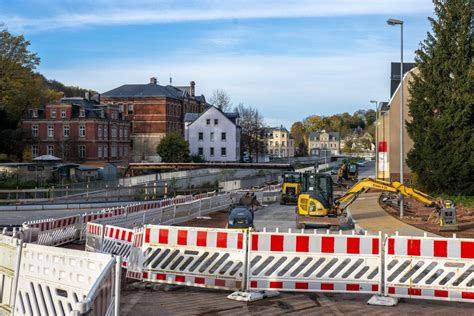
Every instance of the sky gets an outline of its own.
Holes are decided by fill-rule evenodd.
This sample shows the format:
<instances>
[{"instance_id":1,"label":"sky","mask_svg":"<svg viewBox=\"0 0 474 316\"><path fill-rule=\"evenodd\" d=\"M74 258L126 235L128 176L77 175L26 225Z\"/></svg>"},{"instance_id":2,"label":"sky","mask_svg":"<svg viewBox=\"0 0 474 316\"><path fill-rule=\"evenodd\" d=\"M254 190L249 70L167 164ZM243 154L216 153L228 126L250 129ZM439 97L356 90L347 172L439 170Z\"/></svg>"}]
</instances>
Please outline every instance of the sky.
<instances>
[{"instance_id":1,"label":"sky","mask_svg":"<svg viewBox=\"0 0 474 316\"><path fill-rule=\"evenodd\" d=\"M114 0L0 0L0 20L13 34L23 34L31 43L30 49L38 54L42 61L37 70L48 78L72 85L104 92L124 84L149 82L149 77L156 77L160 84L169 84L170 76L174 85L186 85L192 80L196 82L196 93L205 95L209 99L215 89L223 89L228 93L233 104L243 103L258 108L269 125L285 125L288 129L293 122L314 114L328 115L371 108L370 100L389 101L390 62L400 60L400 28L387 25L386 20L391 17L404 20L404 61L413 61L415 51L430 29L427 17L433 15L432 0L225 0Z\"/></svg>"}]
</instances>

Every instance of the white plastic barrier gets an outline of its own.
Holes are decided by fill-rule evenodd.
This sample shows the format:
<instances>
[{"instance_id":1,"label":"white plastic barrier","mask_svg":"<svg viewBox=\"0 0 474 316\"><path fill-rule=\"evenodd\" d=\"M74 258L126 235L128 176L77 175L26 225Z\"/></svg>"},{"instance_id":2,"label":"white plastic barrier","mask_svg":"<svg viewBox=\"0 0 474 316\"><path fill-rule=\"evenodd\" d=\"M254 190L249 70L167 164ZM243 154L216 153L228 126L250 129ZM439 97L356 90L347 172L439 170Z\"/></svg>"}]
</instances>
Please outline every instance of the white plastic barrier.
<instances>
[{"instance_id":1,"label":"white plastic barrier","mask_svg":"<svg viewBox=\"0 0 474 316\"><path fill-rule=\"evenodd\" d=\"M132 244L133 230L131 229L124 228L107 225L105 228L105 233L103 239L102 245L101 252L121 256L123 260L122 262L122 266L125 267L127 266L128 258L129 257Z\"/></svg>"},{"instance_id":2,"label":"white plastic barrier","mask_svg":"<svg viewBox=\"0 0 474 316\"><path fill-rule=\"evenodd\" d=\"M90 222L96 221L96 220L104 218L116 217L125 213L125 209L126 208L123 207L115 209L115 211L105 210L98 212L94 213L84 214L82 216L82 221L80 235L80 240L84 240L86 238L86 234L87 224Z\"/></svg>"},{"instance_id":3,"label":"white plastic barrier","mask_svg":"<svg viewBox=\"0 0 474 316\"><path fill-rule=\"evenodd\" d=\"M20 240L15 238L0 234L0 314L4 313L9 314L11 313L14 303L14 299L16 284L19 276L18 271L18 266L20 258L21 244Z\"/></svg>"},{"instance_id":4,"label":"white plastic barrier","mask_svg":"<svg viewBox=\"0 0 474 316\"><path fill-rule=\"evenodd\" d=\"M267 290L317 292L340 292L379 293L382 284L381 261L381 236L367 236L345 235L266 232L250 233L248 268L249 290Z\"/></svg>"},{"instance_id":5,"label":"white plastic barrier","mask_svg":"<svg viewBox=\"0 0 474 316\"><path fill-rule=\"evenodd\" d=\"M104 225L97 223L88 222L87 224L86 237L86 242L85 249L86 251L95 252L100 252L102 248L103 239L104 235Z\"/></svg>"},{"instance_id":6,"label":"white plastic barrier","mask_svg":"<svg viewBox=\"0 0 474 316\"><path fill-rule=\"evenodd\" d=\"M15 310L15 314L20 315L63 315L71 313L77 303L87 296L92 286L109 263L114 260L110 255L95 253L31 244L24 244L22 252L20 274Z\"/></svg>"},{"instance_id":7,"label":"white plastic barrier","mask_svg":"<svg viewBox=\"0 0 474 316\"><path fill-rule=\"evenodd\" d=\"M470 239L446 238L393 236L388 238L385 251L385 294L390 296L401 297L440 300L474 302L474 240Z\"/></svg>"},{"instance_id":8,"label":"white plastic barrier","mask_svg":"<svg viewBox=\"0 0 474 316\"><path fill-rule=\"evenodd\" d=\"M38 231L38 239L35 243L42 245L58 246L78 239L82 222L81 216L79 215L61 218L29 222L22 225L26 229L30 229Z\"/></svg>"},{"instance_id":9,"label":"white plastic barrier","mask_svg":"<svg viewBox=\"0 0 474 316\"><path fill-rule=\"evenodd\" d=\"M143 273L143 279L150 282L188 285L192 286L235 290L243 288L246 240L244 231L217 229L146 225L144 233L144 239L142 247Z\"/></svg>"}]
</instances>

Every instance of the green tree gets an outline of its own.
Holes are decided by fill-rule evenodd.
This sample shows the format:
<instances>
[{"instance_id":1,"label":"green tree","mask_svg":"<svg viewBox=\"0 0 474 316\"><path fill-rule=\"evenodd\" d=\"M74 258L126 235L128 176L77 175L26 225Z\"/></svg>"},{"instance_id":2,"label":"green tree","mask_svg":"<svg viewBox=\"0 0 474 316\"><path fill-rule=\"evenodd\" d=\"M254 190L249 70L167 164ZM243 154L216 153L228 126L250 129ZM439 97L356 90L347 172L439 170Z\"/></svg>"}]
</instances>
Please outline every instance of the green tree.
<instances>
[{"instance_id":1,"label":"green tree","mask_svg":"<svg viewBox=\"0 0 474 316\"><path fill-rule=\"evenodd\" d=\"M187 141L185 141L181 135L176 133L169 134L161 140L157 147L157 153L161 158L163 162L190 162L189 149L189 145Z\"/></svg>"},{"instance_id":2,"label":"green tree","mask_svg":"<svg viewBox=\"0 0 474 316\"><path fill-rule=\"evenodd\" d=\"M325 123L322 116L317 115L311 115L303 120L303 124L307 132L315 132L325 127Z\"/></svg>"},{"instance_id":3,"label":"green tree","mask_svg":"<svg viewBox=\"0 0 474 316\"><path fill-rule=\"evenodd\" d=\"M416 174L419 182L427 191L474 195L474 123L473 119L474 99L474 70L473 66L474 38L474 0L433 0L436 18L429 18L432 28L416 52L416 65L419 71L414 77L409 87L411 95L409 110L413 122L407 123L408 132L415 143L409 154L407 163Z\"/></svg>"}]
</instances>

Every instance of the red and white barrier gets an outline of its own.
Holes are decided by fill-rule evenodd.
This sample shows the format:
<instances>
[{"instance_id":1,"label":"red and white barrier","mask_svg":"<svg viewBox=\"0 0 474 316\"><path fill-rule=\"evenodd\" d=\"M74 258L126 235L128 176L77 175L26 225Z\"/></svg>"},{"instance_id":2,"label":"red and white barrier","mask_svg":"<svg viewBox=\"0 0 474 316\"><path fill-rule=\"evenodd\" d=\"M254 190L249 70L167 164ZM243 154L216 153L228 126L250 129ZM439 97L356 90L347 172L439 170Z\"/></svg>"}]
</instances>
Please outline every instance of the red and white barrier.
<instances>
[{"instance_id":1,"label":"red and white barrier","mask_svg":"<svg viewBox=\"0 0 474 316\"><path fill-rule=\"evenodd\" d=\"M104 233L104 225L97 223L88 222L86 228L87 226L86 233L86 244L85 249L86 251L95 252L101 252Z\"/></svg>"},{"instance_id":2,"label":"red and white barrier","mask_svg":"<svg viewBox=\"0 0 474 316\"><path fill-rule=\"evenodd\" d=\"M248 282L250 290L258 290L277 289L281 291L319 291L373 293L378 293L381 289L381 275L380 271L381 255L381 236L332 235L327 233L322 235L297 233L261 232L250 233Z\"/></svg>"},{"instance_id":3,"label":"red and white barrier","mask_svg":"<svg viewBox=\"0 0 474 316\"><path fill-rule=\"evenodd\" d=\"M193 286L226 289L241 289L244 271L246 240L244 231L232 231L221 229L196 228L146 225L142 249L143 271L143 279L150 282L154 282L174 284L183 284Z\"/></svg>"},{"instance_id":4,"label":"red and white barrier","mask_svg":"<svg viewBox=\"0 0 474 316\"><path fill-rule=\"evenodd\" d=\"M126 268L131 248L132 245L133 231L134 230L130 229L106 225L105 232L102 244L101 252L121 256L122 258L122 266Z\"/></svg>"},{"instance_id":5,"label":"red and white barrier","mask_svg":"<svg viewBox=\"0 0 474 316\"><path fill-rule=\"evenodd\" d=\"M56 246L71 242L78 239L81 226L82 220L80 215L48 220L44 221L38 221L28 222L23 225L25 229L32 229L38 231L38 239L35 243L42 245Z\"/></svg>"},{"instance_id":6,"label":"red and white barrier","mask_svg":"<svg viewBox=\"0 0 474 316\"><path fill-rule=\"evenodd\" d=\"M474 240L469 239L423 237L388 236L385 252L385 295L400 297L470 302L474 302L474 276L472 272L474 267Z\"/></svg>"}]
</instances>

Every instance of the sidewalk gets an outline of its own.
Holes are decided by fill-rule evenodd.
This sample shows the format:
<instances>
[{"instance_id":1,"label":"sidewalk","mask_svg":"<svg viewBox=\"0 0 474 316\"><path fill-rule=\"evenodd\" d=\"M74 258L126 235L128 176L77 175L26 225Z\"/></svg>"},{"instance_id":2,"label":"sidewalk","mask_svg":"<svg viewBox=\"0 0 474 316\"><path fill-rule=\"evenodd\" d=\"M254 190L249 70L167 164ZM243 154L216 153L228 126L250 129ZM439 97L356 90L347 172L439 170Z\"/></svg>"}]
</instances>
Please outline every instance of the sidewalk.
<instances>
[{"instance_id":1,"label":"sidewalk","mask_svg":"<svg viewBox=\"0 0 474 316\"><path fill-rule=\"evenodd\" d=\"M425 231L404 223L390 215L381 208L378 202L381 192L376 192L372 193L368 192L360 195L350 206L347 210L349 218L352 218L355 228L357 232L364 232L366 231L371 234L377 234L380 230L383 234L394 235L398 231L400 235L409 236L424 236ZM427 233L427 236L433 237L438 235Z\"/></svg>"}]
</instances>

